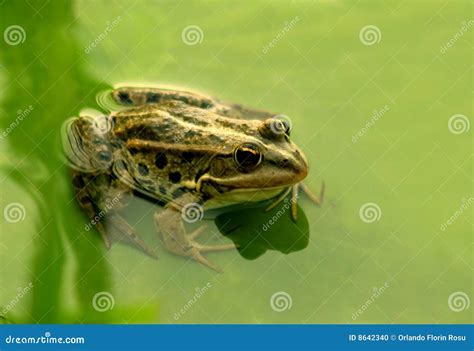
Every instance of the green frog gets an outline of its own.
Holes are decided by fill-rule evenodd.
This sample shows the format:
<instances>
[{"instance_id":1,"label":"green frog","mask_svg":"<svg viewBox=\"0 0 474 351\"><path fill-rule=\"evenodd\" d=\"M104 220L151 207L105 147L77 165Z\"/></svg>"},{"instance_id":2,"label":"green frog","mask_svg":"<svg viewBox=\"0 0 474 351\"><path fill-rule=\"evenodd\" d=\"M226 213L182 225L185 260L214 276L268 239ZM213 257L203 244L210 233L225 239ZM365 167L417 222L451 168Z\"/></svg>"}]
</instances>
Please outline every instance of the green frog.
<instances>
[{"instance_id":1,"label":"green frog","mask_svg":"<svg viewBox=\"0 0 474 351\"><path fill-rule=\"evenodd\" d=\"M153 215L157 231L165 248L177 255L189 257L217 271L221 270L203 254L207 252L234 249L234 244L216 245L204 245L195 240L203 231L204 226L188 234L183 222L194 222L202 217L203 211L245 202L257 202L275 198L274 206L292 192L292 216L296 220L296 201L298 190L302 187L312 200L320 205L324 191L324 184L318 197L312 194L301 183L308 173L308 163L302 152L290 139L290 122L271 113L221 101L208 96L183 91L154 88L122 87L112 91L110 97L121 107L108 115L84 116L70 120L66 129L65 149L72 169L72 181L78 203L87 214L109 248L114 240L124 240L152 256L156 255L120 213L128 204L127 197L137 195L156 202L161 208Z\"/></svg>"}]
</instances>

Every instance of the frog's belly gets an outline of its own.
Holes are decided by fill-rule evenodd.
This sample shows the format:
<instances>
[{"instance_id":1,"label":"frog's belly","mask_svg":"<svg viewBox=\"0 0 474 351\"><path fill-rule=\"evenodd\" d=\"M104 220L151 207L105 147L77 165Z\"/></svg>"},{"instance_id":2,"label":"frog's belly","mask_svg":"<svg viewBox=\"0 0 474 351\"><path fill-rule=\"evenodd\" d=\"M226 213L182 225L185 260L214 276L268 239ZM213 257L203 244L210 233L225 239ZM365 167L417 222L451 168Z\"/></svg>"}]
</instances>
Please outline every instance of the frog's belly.
<instances>
[{"instance_id":1,"label":"frog's belly","mask_svg":"<svg viewBox=\"0 0 474 351\"><path fill-rule=\"evenodd\" d=\"M206 201L205 205L206 209L213 209L241 203L250 202L258 202L270 199L275 197L285 191L285 188L279 187L278 188L264 189L250 189L240 190L242 189L232 191Z\"/></svg>"}]
</instances>

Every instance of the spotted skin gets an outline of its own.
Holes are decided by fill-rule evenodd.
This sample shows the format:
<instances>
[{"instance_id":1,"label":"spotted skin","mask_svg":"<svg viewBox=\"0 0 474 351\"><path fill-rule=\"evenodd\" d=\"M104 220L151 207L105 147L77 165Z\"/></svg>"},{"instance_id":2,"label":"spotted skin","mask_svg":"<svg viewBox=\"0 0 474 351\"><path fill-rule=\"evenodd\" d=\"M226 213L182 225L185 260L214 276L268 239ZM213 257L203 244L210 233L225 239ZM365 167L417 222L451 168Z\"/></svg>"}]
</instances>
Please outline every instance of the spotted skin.
<instances>
[{"instance_id":1,"label":"spotted skin","mask_svg":"<svg viewBox=\"0 0 474 351\"><path fill-rule=\"evenodd\" d=\"M307 175L307 163L302 153L289 138L289 132L282 134L272 133L271 126L273 114L223 102L203 95L181 91L150 88L124 88L113 90L112 98L124 108L101 118L107 128L97 128L96 117L79 117L69 125L66 150L73 169L73 182L78 203L91 220L102 213L107 212L96 225L107 246L118 239L139 248L151 255L155 255L120 214L128 205L126 199L135 194L149 199L165 208L156 213L154 217L159 235L166 248L178 255L189 257L215 270L220 270L202 254L206 252L232 248L234 245L206 246L195 242L196 235L188 235L182 222L183 215L182 210L189 204L197 204L204 209L224 206L245 201L259 201L274 197L301 181ZM111 209L103 210L115 195L121 198Z\"/></svg>"}]
</instances>

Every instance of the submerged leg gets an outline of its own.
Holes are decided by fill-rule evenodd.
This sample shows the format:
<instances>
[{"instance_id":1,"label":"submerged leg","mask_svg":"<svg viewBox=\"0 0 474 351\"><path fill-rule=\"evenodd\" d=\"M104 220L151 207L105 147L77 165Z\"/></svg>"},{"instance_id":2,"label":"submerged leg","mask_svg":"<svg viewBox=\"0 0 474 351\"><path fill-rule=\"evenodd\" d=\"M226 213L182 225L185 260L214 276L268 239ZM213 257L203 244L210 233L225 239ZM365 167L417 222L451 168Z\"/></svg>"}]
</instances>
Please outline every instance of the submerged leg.
<instances>
[{"instance_id":1,"label":"submerged leg","mask_svg":"<svg viewBox=\"0 0 474 351\"><path fill-rule=\"evenodd\" d=\"M106 174L88 174L77 172L73 172L73 184L75 188L75 196L80 206L87 215L89 221L86 225L86 230L93 228L97 229L101 236L107 249L110 249L113 243L117 241L125 243L143 252L152 257L157 257L153 251L136 232L132 226L119 214L119 210L126 206L125 200L128 194L128 189L119 187L114 183L110 183L110 175Z\"/></svg>"},{"instance_id":2,"label":"submerged leg","mask_svg":"<svg viewBox=\"0 0 474 351\"><path fill-rule=\"evenodd\" d=\"M275 207L281 202L284 200L291 190L293 188L289 187L279 196L275 199L275 201L266 208L265 211L269 211Z\"/></svg>"},{"instance_id":3,"label":"submerged leg","mask_svg":"<svg viewBox=\"0 0 474 351\"><path fill-rule=\"evenodd\" d=\"M182 216L181 211L172 206L168 206L161 212L157 212L154 216L156 226L162 241L164 245L167 249L175 254L182 256L189 257L210 268L218 272L222 272L221 268L210 261L204 256L202 254L206 252L227 250L236 248L234 244L216 245L212 246L200 244L193 239L197 238L204 230L203 226L195 231L188 235L185 230L182 220Z\"/></svg>"},{"instance_id":4,"label":"submerged leg","mask_svg":"<svg viewBox=\"0 0 474 351\"><path fill-rule=\"evenodd\" d=\"M300 183L300 187L303 192L307 195L309 199L319 206L323 204L325 192L325 184L323 181L322 183L319 196L315 195L309 188L308 186L302 183Z\"/></svg>"}]
</instances>

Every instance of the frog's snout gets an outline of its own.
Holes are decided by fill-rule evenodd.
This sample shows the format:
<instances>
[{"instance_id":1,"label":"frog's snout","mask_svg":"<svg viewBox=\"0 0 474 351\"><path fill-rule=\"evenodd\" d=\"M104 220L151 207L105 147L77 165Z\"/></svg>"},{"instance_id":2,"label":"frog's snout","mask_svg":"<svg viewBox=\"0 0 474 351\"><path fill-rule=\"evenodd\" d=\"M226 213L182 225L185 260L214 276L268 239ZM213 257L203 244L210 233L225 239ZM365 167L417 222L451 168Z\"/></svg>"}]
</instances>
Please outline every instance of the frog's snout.
<instances>
[{"instance_id":1,"label":"frog's snout","mask_svg":"<svg viewBox=\"0 0 474 351\"><path fill-rule=\"evenodd\" d=\"M300 150L296 149L293 154L293 157L283 160L286 164L285 168L289 169L295 176L295 182L298 182L302 180L307 176L308 172L308 162L303 154Z\"/></svg>"}]
</instances>

